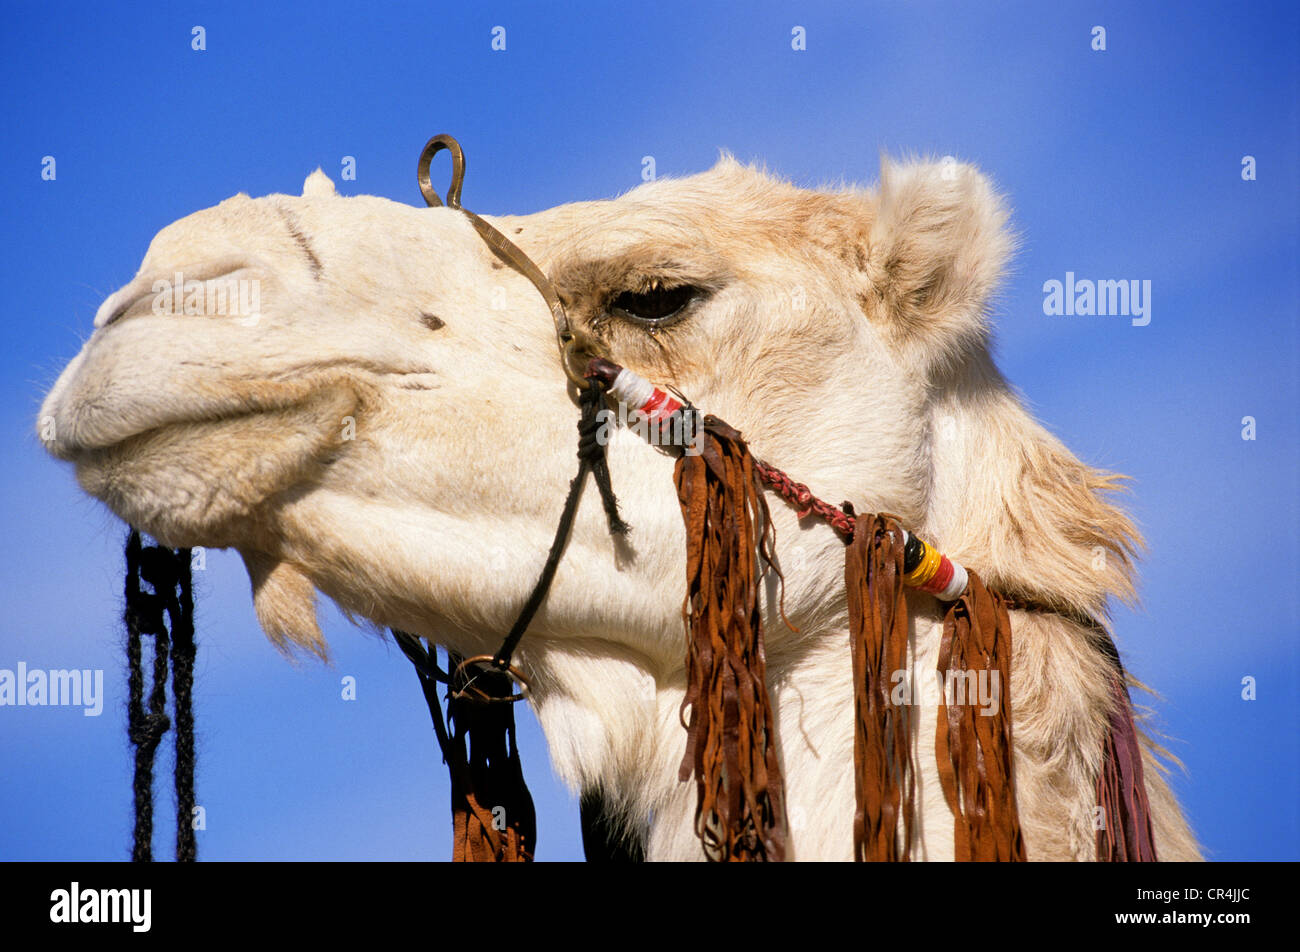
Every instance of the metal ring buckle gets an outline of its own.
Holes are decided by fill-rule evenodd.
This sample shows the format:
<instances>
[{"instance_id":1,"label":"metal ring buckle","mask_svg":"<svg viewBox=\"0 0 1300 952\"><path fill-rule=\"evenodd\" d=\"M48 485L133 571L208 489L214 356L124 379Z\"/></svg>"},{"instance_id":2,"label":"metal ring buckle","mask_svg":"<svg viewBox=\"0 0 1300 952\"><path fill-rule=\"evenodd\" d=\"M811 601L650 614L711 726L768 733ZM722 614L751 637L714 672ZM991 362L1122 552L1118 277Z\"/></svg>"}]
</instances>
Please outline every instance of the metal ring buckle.
<instances>
[{"instance_id":1,"label":"metal ring buckle","mask_svg":"<svg viewBox=\"0 0 1300 952\"><path fill-rule=\"evenodd\" d=\"M563 344L561 355L562 367L566 375L580 390L590 389L591 382L573 369L573 353L580 344L579 339L575 336L571 336Z\"/></svg>"},{"instance_id":2,"label":"metal ring buckle","mask_svg":"<svg viewBox=\"0 0 1300 952\"><path fill-rule=\"evenodd\" d=\"M453 685L469 665L483 665L494 671L508 675L519 688L520 693L502 697L490 695L481 689L473 686L474 678L470 678L461 689L453 691L457 700L469 695L472 700L491 703L516 703L527 699L530 695L531 685L525 676L513 665L503 669L496 665L494 656L485 654L467 658L454 670L449 681Z\"/></svg>"}]
</instances>

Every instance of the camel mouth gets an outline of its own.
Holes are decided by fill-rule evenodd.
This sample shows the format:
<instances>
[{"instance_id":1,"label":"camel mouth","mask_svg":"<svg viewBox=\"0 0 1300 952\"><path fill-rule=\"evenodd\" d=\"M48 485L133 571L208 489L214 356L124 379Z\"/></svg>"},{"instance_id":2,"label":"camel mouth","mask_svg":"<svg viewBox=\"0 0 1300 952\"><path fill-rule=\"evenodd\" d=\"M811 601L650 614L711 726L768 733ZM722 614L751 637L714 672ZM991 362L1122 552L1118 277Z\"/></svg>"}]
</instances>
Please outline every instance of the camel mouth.
<instances>
[{"instance_id":1,"label":"camel mouth","mask_svg":"<svg viewBox=\"0 0 1300 952\"><path fill-rule=\"evenodd\" d=\"M111 439L82 441L64 440L59 442L55 456L80 465L101 461L107 458L124 454L165 435L187 429L201 428L210 431L225 424L240 425L256 417L287 411L306 402L310 396L278 404L240 410L234 409L162 419L153 424L116 434Z\"/></svg>"},{"instance_id":2,"label":"camel mouth","mask_svg":"<svg viewBox=\"0 0 1300 952\"><path fill-rule=\"evenodd\" d=\"M62 379L47 399L38 423L45 449L57 458L79 464L92 454L102 454L149 435L187 427L217 428L222 424L238 424L258 416L282 414L334 393L384 389L416 393L440 390L444 382L440 373L416 360L406 367L391 367L351 356L300 366L283 367L260 378L233 378L220 374L148 389L134 383L129 390L105 392L88 384L76 362L68 368L66 383Z\"/></svg>"},{"instance_id":3,"label":"camel mouth","mask_svg":"<svg viewBox=\"0 0 1300 952\"><path fill-rule=\"evenodd\" d=\"M165 393L156 392L147 398L121 401L98 398L93 394L57 399L42 419L52 421L53 434L45 442L46 449L57 458L79 464L91 457L110 454L130 443L136 443L165 432L200 427L211 430L226 424L238 424L261 415L281 414L314 399L323 390L331 389L329 382L309 373L269 388L237 386L218 392L210 385L179 392L167 399Z\"/></svg>"},{"instance_id":4,"label":"camel mouth","mask_svg":"<svg viewBox=\"0 0 1300 952\"><path fill-rule=\"evenodd\" d=\"M252 514L263 501L292 486L311 483L335 460L349 437L338 423L359 412L360 399L356 391L340 380L339 385L288 393L255 406L224 406L209 412L156 420L90 446L63 447L84 490L108 505L121 518L159 539L180 540L169 544L225 545L248 527Z\"/></svg>"}]
</instances>

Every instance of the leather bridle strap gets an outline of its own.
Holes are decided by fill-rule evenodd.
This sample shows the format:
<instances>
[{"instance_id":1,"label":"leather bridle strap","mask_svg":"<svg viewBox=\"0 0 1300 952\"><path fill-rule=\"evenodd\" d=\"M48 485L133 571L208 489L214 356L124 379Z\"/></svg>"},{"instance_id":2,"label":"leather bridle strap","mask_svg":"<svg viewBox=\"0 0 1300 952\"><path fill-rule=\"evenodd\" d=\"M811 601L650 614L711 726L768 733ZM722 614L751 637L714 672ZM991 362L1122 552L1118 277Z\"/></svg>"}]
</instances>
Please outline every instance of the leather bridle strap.
<instances>
[{"instance_id":1,"label":"leather bridle strap","mask_svg":"<svg viewBox=\"0 0 1300 952\"><path fill-rule=\"evenodd\" d=\"M619 515L603 447L596 436L600 424L597 415L604 402L605 387L599 379L589 379L575 372L572 362L587 343L575 333L556 288L538 266L500 231L460 204L465 172L465 155L458 141L448 133L432 136L421 152L417 172L420 190L429 208L445 205L430 182L430 168L433 157L443 150L450 151L454 167L445 206L463 213L494 254L529 280L545 300L553 319L562 368L571 382L578 388L581 410L578 452L580 467L571 484L544 567L518 617L495 654L467 657L451 673L449 686L457 698L467 694L483 701L517 702L528 696L529 682L511 663L514 651L548 593L570 535L588 472L595 476L611 534L623 535L628 530ZM477 689L471 668L489 666L509 675L520 688L521 693L506 695Z\"/></svg>"},{"instance_id":2,"label":"leather bridle strap","mask_svg":"<svg viewBox=\"0 0 1300 952\"><path fill-rule=\"evenodd\" d=\"M585 390L589 383L572 368L571 357L579 344L561 300L553 284L529 257L503 234L479 216L461 206L461 195L465 171L464 150L452 135L440 134L431 138L422 150L417 171L420 189L428 207L440 207L444 204L430 181L430 165L434 156L442 150L450 151L453 162L452 180L447 192L446 206L464 214L491 250L502 260L528 279L543 297L552 315L563 368L570 381L581 390Z\"/></svg>"},{"instance_id":3,"label":"leather bridle strap","mask_svg":"<svg viewBox=\"0 0 1300 952\"><path fill-rule=\"evenodd\" d=\"M620 517L612 491L603 446L597 441L596 434L601 424L597 415L604 402L604 389L595 381L580 394L582 413L579 423L579 469L570 486L552 544L542 571L527 601L496 654L490 659L493 665L503 670L509 669L513 653L548 592L569 537L588 471L595 476L605 507L609 531L616 536L627 532L627 527Z\"/></svg>"}]
</instances>

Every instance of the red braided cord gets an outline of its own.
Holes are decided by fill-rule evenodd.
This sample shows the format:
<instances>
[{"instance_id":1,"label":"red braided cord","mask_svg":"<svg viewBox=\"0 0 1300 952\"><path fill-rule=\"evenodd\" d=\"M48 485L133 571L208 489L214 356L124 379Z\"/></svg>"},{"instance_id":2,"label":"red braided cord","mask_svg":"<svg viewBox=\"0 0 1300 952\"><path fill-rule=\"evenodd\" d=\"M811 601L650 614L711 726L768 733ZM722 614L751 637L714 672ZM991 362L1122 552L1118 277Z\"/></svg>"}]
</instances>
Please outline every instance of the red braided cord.
<instances>
[{"instance_id":1,"label":"red braided cord","mask_svg":"<svg viewBox=\"0 0 1300 952\"><path fill-rule=\"evenodd\" d=\"M836 507L816 497L806 485L794 481L784 472L759 460L755 460L755 468L761 481L798 509L798 517L801 519L809 515L815 515L830 525L848 541L852 539L856 524L854 517L840 507Z\"/></svg>"},{"instance_id":2,"label":"red braided cord","mask_svg":"<svg viewBox=\"0 0 1300 952\"><path fill-rule=\"evenodd\" d=\"M856 526L856 518L844 509L852 509L848 502L837 508L816 497L806 485L796 482L781 470L756 459L755 468L761 482L799 510L798 518L815 515L829 524L844 537L846 542L851 542ZM1074 623L1109 635L1108 629L1093 617L1066 606L1048 603L1030 595L1000 593L1009 610L1062 615Z\"/></svg>"}]
</instances>

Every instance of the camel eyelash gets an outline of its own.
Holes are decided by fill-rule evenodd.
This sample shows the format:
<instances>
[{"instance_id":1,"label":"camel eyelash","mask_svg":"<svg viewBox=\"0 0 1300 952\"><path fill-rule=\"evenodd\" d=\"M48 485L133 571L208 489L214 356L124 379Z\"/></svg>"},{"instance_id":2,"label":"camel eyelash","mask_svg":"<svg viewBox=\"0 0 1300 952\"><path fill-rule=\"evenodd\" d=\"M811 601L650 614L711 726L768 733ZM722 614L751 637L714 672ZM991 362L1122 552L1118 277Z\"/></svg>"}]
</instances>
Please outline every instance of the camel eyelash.
<instances>
[{"instance_id":1,"label":"camel eyelash","mask_svg":"<svg viewBox=\"0 0 1300 952\"><path fill-rule=\"evenodd\" d=\"M611 315L625 318L650 327L662 327L681 319L694 305L708 295L708 290L696 284L684 283L669 283L653 278L644 282L639 288L622 291L611 296L606 309Z\"/></svg>"}]
</instances>

